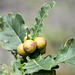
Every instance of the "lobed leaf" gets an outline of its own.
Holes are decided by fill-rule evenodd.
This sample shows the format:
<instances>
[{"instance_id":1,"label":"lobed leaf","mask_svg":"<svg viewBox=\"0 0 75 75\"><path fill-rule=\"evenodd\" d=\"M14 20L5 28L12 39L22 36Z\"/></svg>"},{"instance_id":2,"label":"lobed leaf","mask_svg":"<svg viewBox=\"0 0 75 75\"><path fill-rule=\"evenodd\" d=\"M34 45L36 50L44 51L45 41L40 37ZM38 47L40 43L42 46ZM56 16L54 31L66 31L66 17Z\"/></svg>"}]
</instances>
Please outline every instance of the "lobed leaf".
<instances>
[{"instance_id":1,"label":"lobed leaf","mask_svg":"<svg viewBox=\"0 0 75 75\"><path fill-rule=\"evenodd\" d=\"M30 75L30 73L38 72L40 70L52 70L50 69L56 65L54 65L55 63L54 59L53 59L48 56L47 58L43 58L41 55L39 56L35 59L31 59L28 57L27 56L28 63L25 64L23 68L23 69L27 69L27 71Z\"/></svg>"},{"instance_id":2,"label":"lobed leaf","mask_svg":"<svg viewBox=\"0 0 75 75\"><path fill-rule=\"evenodd\" d=\"M33 24L31 30L32 28L33 32L32 37L35 38L38 36L41 31L43 23L43 21L47 16L47 11L53 7L55 6L55 1L53 1L49 4L46 4L46 3L42 5L41 9L37 14L36 19L35 17L36 22L37 23Z\"/></svg>"},{"instance_id":3,"label":"lobed leaf","mask_svg":"<svg viewBox=\"0 0 75 75\"><path fill-rule=\"evenodd\" d=\"M27 31L29 34L29 30L28 27L26 27L23 19L21 15L20 14L16 14L16 16L15 16L11 13L9 13L8 16L1 16L0 19L0 43L2 47L3 48L7 50L16 50L18 45L23 42L24 37L26 34Z\"/></svg>"},{"instance_id":4,"label":"lobed leaf","mask_svg":"<svg viewBox=\"0 0 75 75\"><path fill-rule=\"evenodd\" d=\"M20 60L21 59L17 59L17 61L12 61L12 63L11 63L13 71L11 75L23 75L23 71L21 71L17 68L21 65Z\"/></svg>"},{"instance_id":5,"label":"lobed leaf","mask_svg":"<svg viewBox=\"0 0 75 75\"><path fill-rule=\"evenodd\" d=\"M75 41L72 37L72 39L70 39L65 43L64 47L61 47L58 53L55 61L59 64L60 63L66 63L70 64L75 65Z\"/></svg>"}]
</instances>

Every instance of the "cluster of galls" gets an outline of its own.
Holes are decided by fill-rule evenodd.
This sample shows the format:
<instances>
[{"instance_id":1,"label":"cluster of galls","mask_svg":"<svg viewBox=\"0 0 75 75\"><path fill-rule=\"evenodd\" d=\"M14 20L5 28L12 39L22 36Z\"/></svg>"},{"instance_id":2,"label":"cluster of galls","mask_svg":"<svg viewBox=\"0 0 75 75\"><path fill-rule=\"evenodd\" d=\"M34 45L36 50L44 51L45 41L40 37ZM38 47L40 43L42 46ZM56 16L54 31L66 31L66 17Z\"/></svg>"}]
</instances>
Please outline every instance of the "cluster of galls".
<instances>
[{"instance_id":1,"label":"cluster of galls","mask_svg":"<svg viewBox=\"0 0 75 75\"><path fill-rule=\"evenodd\" d=\"M46 48L47 42L45 38L44 37L40 37L40 36L35 38L34 40L27 40L27 36L25 36L24 39L24 43L20 44L17 48L17 53L22 56L26 56L27 54L35 52L36 50L41 54L45 53L46 52ZM29 34L28 36L30 36Z\"/></svg>"}]
</instances>

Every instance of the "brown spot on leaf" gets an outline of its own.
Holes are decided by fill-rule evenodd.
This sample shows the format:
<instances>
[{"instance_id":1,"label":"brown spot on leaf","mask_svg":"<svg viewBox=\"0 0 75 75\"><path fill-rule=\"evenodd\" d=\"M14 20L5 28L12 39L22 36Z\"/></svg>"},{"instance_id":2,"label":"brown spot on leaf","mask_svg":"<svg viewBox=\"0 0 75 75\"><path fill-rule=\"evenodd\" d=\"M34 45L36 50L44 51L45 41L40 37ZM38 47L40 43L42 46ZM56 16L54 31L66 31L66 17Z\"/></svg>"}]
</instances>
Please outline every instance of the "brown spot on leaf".
<instances>
[{"instance_id":1,"label":"brown spot on leaf","mask_svg":"<svg viewBox=\"0 0 75 75\"><path fill-rule=\"evenodd\" d=\"M72 45L71 41L68 41L68 43Z\"/></svg>"}]
</instances>

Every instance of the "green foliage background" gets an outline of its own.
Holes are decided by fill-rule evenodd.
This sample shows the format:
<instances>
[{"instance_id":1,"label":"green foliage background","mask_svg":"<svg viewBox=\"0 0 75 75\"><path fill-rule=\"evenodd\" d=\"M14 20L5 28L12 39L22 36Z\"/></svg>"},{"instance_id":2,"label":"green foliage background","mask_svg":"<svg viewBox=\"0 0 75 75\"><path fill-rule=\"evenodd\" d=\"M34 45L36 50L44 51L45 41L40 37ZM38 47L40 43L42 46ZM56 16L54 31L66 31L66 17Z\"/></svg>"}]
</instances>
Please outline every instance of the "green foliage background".
<instances>
[{"instance_id":1,"label":"green foliage background","mask_svg":"<svg viewBox=\"0 0 75 75\"><path fill-rule=\"evenodd\" d=\"M47 54L51 54L53 55L58 52L58 49L62 43L64 43L68 38L73 37L75 38L75 24L74 26L75 22L75 9L74 11L75 4L75 0L56 0L56 5L49 13L48 11L49 16L48 17L44 22L44 24L42 34L39 35L42 35L47 38L48 42L47 51L46 56ZM15 14L18 12L22 14L23 15L26 22L25 24L29 25L30 27L33 24L35 15L36 15L36 13L40 8L42 4L46 2L47 3L49 3L53 0L0 0L0 14L5 15L6 15L10 12L13 12ZM57 71L57 75L75 75L74 68L75 70L75 67L69 65L65 65L61 64L59 69ZM9 65L11 60L14 60L12 59L16 60L12 57L14 56L11 56L11 54L7 52L0 48L0 62L1 62L5 63Z\"/></svg>"}]
</instances>

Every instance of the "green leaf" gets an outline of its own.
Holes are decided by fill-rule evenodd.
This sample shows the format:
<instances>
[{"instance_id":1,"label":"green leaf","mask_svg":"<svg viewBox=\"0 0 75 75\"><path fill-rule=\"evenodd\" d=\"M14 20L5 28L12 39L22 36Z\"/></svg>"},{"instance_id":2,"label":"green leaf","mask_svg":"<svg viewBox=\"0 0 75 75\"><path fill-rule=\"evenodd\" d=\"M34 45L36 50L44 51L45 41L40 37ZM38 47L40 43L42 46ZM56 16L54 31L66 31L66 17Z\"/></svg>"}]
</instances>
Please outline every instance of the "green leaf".
<instances>
[{"instance_id":1,"label":"green leaf","mask_svg":"<svg viewBox=\"0 0 75 75\"><path fill-rule=\"evenodd\" d=\"M3 48L7 50L16 50L18 45L23 42L24 38L24 37L26 34L27 31L29 34L29 30L28 27L26 27L23 19L21 15L20 14L16 14L16 16L15 16L11 13L9 13L8 16L4 16L0 17L0 31L1 29L0 36L0 43L2 47Z\"/></svg>"},{"instance_id":2,"label":"green leaf","mask_svg":"<svg viewBox=\"0 0 75 75\"><path fill-rule=\"evenodd\" d=\"M29 75L31 73L38 72L40 70L51 70L52 67L56 66L54 59L49 57L49 56L45 58L44 59L41 55L39 56L35 59L31 59L28 57L27 56L28 63L25 64L23 68L23 69L27 69Z\"/></svg>"},{"instance_id":3,"label":"green leaf","mask_svg":"<svg viewBox=\"0 0 75 75\"><path fill-rule=\"evenodd\" d=\"M14 61L11 63L13 71L12 75L23 75L23 71L21 71L17 68L21 65L20 60L21 59L17 59L17 61Z\"/></svg>"},{"instance_id":4,"label":"green leaf","mask_svg":"<svg viewBox=\"0 0 75 75\"><path fill-rule=\"evenodd\" d=\"M41 31L43 23L43 21L47 16L47 11L55 6L55 1L53 1L49 4L46 4L46 3L42 5L41 9L37 14L36 19L35 17L36 23L32 25L32 28L33 32L32 36L34 39L38 36Z\"/></svg>"},{"instance_id":5,"label":"green leaf","mask_svg":"<svg viewBox=\"0 0 75 75\"><path fill-rule=\"evenodd\" d=\"M59 51L55 60L56 62L56 63L60 64L58 63L68 63L74 65L75 65L75 42L73 38L71 39L70 39L65 43L64 47L61 47Z\"/></svg>"}]
</instances>

